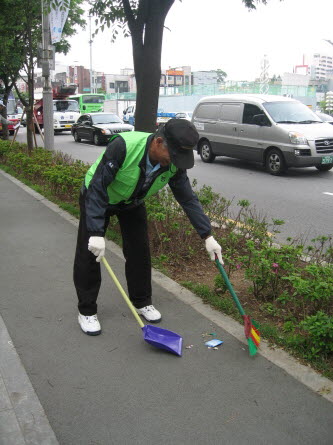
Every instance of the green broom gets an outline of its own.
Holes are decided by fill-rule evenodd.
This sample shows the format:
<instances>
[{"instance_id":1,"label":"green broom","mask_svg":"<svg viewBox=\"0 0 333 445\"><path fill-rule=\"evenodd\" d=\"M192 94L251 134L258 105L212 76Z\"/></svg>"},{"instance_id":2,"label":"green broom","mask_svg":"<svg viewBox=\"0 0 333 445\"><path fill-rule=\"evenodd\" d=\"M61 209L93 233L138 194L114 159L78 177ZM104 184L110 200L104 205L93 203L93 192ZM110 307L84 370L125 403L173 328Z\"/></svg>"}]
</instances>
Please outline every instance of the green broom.
<instances>
[{"instance_id":1,"label":"green broom","mask_svg":"<svg viewBox=\"0 0 333 445\"><path fill-rule=\"evenodd\" d=\"M222 276L233 299L244 321L244 325L245 335L247 339L248 343L250 356L254 356L256 354L260 344L260 334L258 330L258 325L251 319L249 315L246 315L244 310L233 288L223 267L216 255L215 260L216 265L218 268Z\"/></svg>"}]
</instances>

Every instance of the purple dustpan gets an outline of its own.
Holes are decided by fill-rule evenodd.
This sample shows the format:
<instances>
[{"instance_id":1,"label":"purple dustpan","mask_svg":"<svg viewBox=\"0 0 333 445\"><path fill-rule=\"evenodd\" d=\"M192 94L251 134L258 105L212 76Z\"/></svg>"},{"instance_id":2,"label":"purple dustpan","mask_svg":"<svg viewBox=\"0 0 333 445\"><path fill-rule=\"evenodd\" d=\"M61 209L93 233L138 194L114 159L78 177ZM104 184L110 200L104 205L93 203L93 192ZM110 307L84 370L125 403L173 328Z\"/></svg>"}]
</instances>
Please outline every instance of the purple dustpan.
<instances>
[{"instance_id":1,"label":"purple dustpan","mask_svg":"<svg viewBox=\"0 0 333 445\"><path fill-rule=\"evenodd\" d=\"M182 355L182 337L176 333L165 329L150 325L145 325L142 329L144 336L144 340L154 346L180 356Z\"/></svg>"},{"instance_id":2,"label":"purple dustpan","mask_svg":"<svg viewBox=\"0 0 333 445\"><path fill-rule=\"evenodd\" d=\"M176 355L181 356L182 354L182 337L174 332L154 326L150 325L145 326L136 311L132 303L127 295L121 285L107 261L103 256L102 261L110 275L114 281L124 299L128 305L143 332L145 341L158 348L163 349Z\"/></svg>"}]
</instances>

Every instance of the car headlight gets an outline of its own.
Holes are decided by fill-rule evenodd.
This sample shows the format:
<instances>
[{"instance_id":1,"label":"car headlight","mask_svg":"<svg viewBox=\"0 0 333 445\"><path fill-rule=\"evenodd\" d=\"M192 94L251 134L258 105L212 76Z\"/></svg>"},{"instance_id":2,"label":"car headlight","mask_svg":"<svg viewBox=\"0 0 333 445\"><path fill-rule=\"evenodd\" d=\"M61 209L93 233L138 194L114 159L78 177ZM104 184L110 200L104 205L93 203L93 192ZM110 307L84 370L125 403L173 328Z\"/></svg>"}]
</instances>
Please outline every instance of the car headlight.
<instances>
[{"instance_id":1,"label":"car headlight","mask_svg":"<svg viewBox=\"0 0 333 445\"><path fill-rule=\"evenodd\" d=\"M292 144L303 145L308 145L308 142L306 138L303 134L296 132L289 132L289 137Z\"/></svg>"},{"instance_id":2,"label":"car headlight","mask_svg":"<svg viewBox=\"0 0 333 445\"><path fill-rule=\"evenodd\" d=\"M101 133L107 135L108 135L112 134L110 130L108 129L105 129L101 130Z\"/></svg>"}]
</instances>

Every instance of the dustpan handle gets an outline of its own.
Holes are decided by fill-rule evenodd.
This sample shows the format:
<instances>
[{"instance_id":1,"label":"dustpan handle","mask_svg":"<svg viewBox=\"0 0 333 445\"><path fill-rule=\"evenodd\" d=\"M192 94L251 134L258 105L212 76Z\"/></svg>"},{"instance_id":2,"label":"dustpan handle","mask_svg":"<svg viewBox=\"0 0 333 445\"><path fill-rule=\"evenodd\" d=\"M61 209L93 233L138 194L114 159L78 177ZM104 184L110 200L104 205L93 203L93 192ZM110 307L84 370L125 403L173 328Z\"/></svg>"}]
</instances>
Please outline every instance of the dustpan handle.
<instances>
[{"instance_id":1,"label":"dustpan handle","mask_svg":"<svg viewBox=\"0 0 333 445\"><path fill-rule=\"evenodd\" d=\"M233 299L236 304L239 311L242 316L246 315L245 314L245 312L232 286L224 269L222 265L216 256L215 262L222 276Z\"/></svg>"},{"instance_id":2,"label":"dustpan handle","mask_svg":"<svg viewBox=\"0 0 333 445\"><path fill-rule=\"evenodd\" d=\"M103 263L110 275L117 287L130 309L140 326L142 329L145 325L144 324L137 313L132 303L115 275L105 257L102 257L102 261Z\"/></svg>"}]
</instances>

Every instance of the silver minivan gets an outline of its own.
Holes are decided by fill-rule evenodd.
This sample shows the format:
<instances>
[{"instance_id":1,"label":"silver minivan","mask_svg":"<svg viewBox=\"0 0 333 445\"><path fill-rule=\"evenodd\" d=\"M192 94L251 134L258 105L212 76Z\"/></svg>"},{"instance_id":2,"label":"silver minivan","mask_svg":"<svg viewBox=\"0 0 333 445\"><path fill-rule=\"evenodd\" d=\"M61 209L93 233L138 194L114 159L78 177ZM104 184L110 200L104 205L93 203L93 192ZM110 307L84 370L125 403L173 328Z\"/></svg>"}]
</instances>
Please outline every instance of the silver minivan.
<instances>
[{"instance_id":1,"label":"silver minivan","mask_svg":"<svg viewBox=\"0 0 333 445\"><path fill-rule=\"evenodd\" d=\"M200 138L196 148L203 162L213 162L216 156L223 156L262 163L272 175L279 175L286 171L288 167L308 167L313 166L322 171L327 171L333 168L333 126L324 122L305 105L298 101L284 96L252 94L210 96L201 99L194 110L192 120L198 131Z\"/></svg>"}]
</instances>

